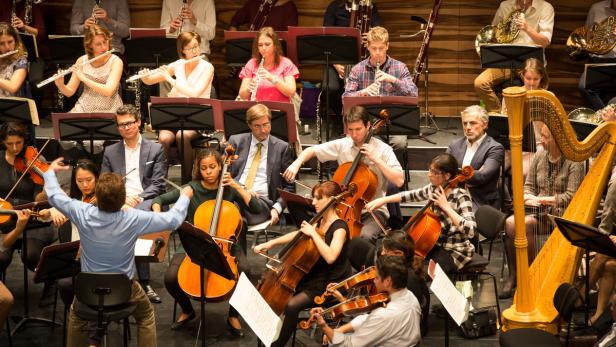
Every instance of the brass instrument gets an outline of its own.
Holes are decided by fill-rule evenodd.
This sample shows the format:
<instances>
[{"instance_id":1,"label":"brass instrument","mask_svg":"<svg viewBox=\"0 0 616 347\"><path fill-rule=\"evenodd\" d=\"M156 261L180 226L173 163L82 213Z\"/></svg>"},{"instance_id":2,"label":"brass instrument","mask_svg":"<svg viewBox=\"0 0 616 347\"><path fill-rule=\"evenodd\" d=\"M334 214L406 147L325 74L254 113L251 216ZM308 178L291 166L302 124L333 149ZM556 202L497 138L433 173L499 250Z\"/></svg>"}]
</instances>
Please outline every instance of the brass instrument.
<instances>
[{"instance_id":1,"label":"brass instrument","mask_svg":"<svg viewBox=\"0 0 616 347\"><path fill-rule=\"evenodd\" d=\"M568 38L566 45L569 50L569 56L572 60L579 61L587 59L589 54L602 55L606 54L613 50L616 45L616 17L610 16L600 23L596 23L591 27L581 27L574 30Z\"/></svg>"},{"instance_id":2,"label":"brass instrument","mask_svg":"<svg viewBox=\"0 0 616 347\"><path fill-rule=\"evenodd\" d=\"M584 224L592 225L605 186L610 174L613 158L616 153L616 122L606 122L602 123L583 141L578 141L575 133L559 100L549 92L541 90L526 91L523 87L509 87L503 92L509 115L508 120L510 133L514 214L517 275L517 288L512 306L503 312L503 330L530 327L557 334L559 325L558 312L554 306L553 297L559 285L566 282L571 283L575 277L582 257L583 249L572 245L557 229L553 231L530 267L528 265L528 242L526 237L522 159L523 129L532 121L542 121L550 130L557 145L565 158L577 162L583 161L599 152L597 156L565 211L562 218Z\"/></svg>"},{"instance_id":3,"label":"brass instrument","mask_svg":"<svg viewBox=\"0 0 616 347\"><path fill-rule=\"evenodd\" d=\"M202 54L189 59L179 59L167 65L169 67L173 67L173 68L177 67L196 61L205 57L206 56ZM127 83L135 81L140 79L157 73L161 71L161 67L159 67L159 68L151 70L145 73L139 73L129 77L126 80Z\"/></svg>"},{"instance_id":4,"label":"brass instrument","mask_svg":"<svg viewBox=\"0 0 616 347\"><path fill-rule=\"evenodd\" d=\"M597 124L602 124L603 120L599 111L596 112L592 109L584 107L579 107L569 112L568 117L571 120L579 121L588 123Z\"/></svg>"},{"instance_id":5,"label":"brass instrument","mask_svg":"<svg viewBox=\"0 0 616 347\"><path fill-rule=\"evenodd\" d=\"M256 95L258 87L260 83L260 76L257 71L256 81L256 85L254 89L252 90L250 98L250 101L255 101L256 99ZM263 68L264 62L264 58L261 58L261 60L259 64L259 69L262 68Z\"/></svg>"},{"instance_id":6,"label":"brass instrument","mask_svg":"<svg viewBox=\"0 0 616 347\"><path fill-rule=\"evenodd\" d=\"M67 75L72 73L73 72L69 69L62 71L44 80L37 84L37 88L40 88L54 81L59 78ZM111 49L97 56L92 58L85 62L85 64L89 64L114 52L115 50L116 49Z\"/></svg>"},{"instance_id":7,"label":"brass instrument","mask_svg":"<svg viewBox=\"0 0 616 347\"><path fill-rule=\"evenodd\" d=\"M495 25L487 25L480 30L476 36L475 41L475 48L478 55L480 52L480 46L485 44L496 43L504 44L513 42L518 37L519 31L514 20L521 16L524 17L524 12L520 10L513 10L502 22Z\"/></svg>"}]
</instances>

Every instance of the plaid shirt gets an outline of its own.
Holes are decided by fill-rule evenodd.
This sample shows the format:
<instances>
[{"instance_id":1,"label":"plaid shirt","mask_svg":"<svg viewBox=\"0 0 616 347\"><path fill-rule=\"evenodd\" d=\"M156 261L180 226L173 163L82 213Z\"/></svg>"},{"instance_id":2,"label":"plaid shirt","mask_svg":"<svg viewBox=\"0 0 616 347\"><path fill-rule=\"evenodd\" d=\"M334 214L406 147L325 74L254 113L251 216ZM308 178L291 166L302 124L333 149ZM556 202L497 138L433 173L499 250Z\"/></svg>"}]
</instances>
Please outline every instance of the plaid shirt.
<instances>
[{"instance_id":1,"label":"plaid shirt","mask_svg":"<svg viewBox=\"0 0 616 347\"><path fill-rule=\"evenodd\" d=\"M407 67L404 63L387 56L385 63L380 66L381 70L386 73L398 78L397 82L393 83L389 82L383 82L380 87L379 96L418 96L418 91L417 86L412 82L410 73ZM360 90L364 89L375 81L376 67L372 66L369 61L369 57L354 66L348 76L343 96L358 96Z\"/></svg>"},{"instance_id":2,"label":"plaid shirt","mask_svg":"<svg viewBox=\"0 0 616 347\"><path fill-rule=\"evenodd\" d=\"M432 209L439 219L441 226L441 232L437 244L450 253L458 269L464 267L472 258L474 251L474 247L470 240L474 237L476 225L475 218L472 209L472 202L471 197L467 190L460 188L454 188L447 196L447 200L453 208L462 218L459 226L455 226L452 221L438 206L434 205ZM426 185L425 187L410 191L400 192L401 202L414 201L425 201L434 193L435 187L431 185Z\"/></svg>"}]
</instances>

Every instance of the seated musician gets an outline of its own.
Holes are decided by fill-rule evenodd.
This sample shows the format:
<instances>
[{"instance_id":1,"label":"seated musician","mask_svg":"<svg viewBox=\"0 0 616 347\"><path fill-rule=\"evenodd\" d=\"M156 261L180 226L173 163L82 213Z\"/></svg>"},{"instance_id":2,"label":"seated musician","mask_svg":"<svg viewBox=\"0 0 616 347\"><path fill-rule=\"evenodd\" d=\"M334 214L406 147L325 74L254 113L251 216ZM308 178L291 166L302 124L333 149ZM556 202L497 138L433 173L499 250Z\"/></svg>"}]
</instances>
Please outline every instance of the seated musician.
<instances>
[{"instance_id":1,"label":"seated musician","mask_svg":"<svg viewBox=\"0 0 616 347\"><path fill-rule=\"evenodd\" d=\"M83 90L71 112L113 112L123 104L119 92L120 80L123 69L123 61L116 55L110 54L88 64L88 60L101 55L110 49L111 34L105 27L97 25L91 25L84 31L84 45L86 54L78 58L74 65L70 68L72 72L68 83L64 84L64 77L59 77L55 80L55 84L63 95L70 97L77 93L79 86L83 83Z\"/></svg>"},{"instance_id":2,"label":"seated musician","mask_svg":"<svg viewBox=\"0 0 616 347\"><path fill-rule=\"evenodd\" d=\"M195 32L201 37L200 46L200 51L209 56L210 54L210 41L214 39L216 32L216 12L214 0L205 0L201 1L189 0L163 0L160 22L160 28L165 28L167 33L177 35L183 32Z\"/></svg>"},{"instance_id":3,"label":"seated musician","mask_svg":"<svg viewBox=\"0 0 616 347\"><path fill-rule=\"evenodd\" d=\"M252 195L256 197L261 207L259 215L244 213L249 225L254 225L269 220L271 225L277 224L286 205L279 195L278 188L295 193L295 186L283 179L282 174L292 162L292 152L288 143L270 134L271 128L271 112L266 105L258 104L249 108L246 113L246 121L251 131L250 133L232 135L229 139L229 143L234 147L239 157L231 166L231 176L247 189Z\"/></svg>"},{"instance_id":4,"label":"seated musician","mask_svg":"<svg viewBox=\"0 0 616 347\"><path fill-rule=\"evenodd\" d=\"M503 22L516 10L522 11L523 15L518 15L513 19L514 25L518 28L519 32L518 36L509 44L536 45L544 48L549 45L552 37L554 21L554 9L551 4L544 0L506 0L501 2L492 22L492 26ZM494 87L510 79L511 69L501 68L487 68L475 79L474 84L475 90L480 99L485 103L486 109L489 114L497 113L501 110L500 102L494 91Z\"/></svg>"},{"instance_id":5,"label":"seated musician","mask_svg":"<svg viewBox=\"0 0 616 347\"><path fill-rule=\"evenodd\" d=\"M325 80L326 76L324 71L322 84L323 92L329 93L329 106L336 116L334 120L342 119L342 94L344 93L345 81L345 66L338 64L334 64L329 67L327 86ZM323 27L348 27L352 24L350 22L352 7L352 0L332 0L325 11L323 22ZM369 15L370 21L369 27L382 26L383 24L381 20L375 3L371 2ZM337 135L344 133L344 128L342 123L337 121L332 121L333 133ZM324 95L321 95L321 107L325 107ZM361 17L361 12L356 14ZM329 90L325 91L326 86Z\"/></svg>"},{"instance_id":6,"label":"seated musician","mask_svg":"<svg viewBox=\"0 0 616 347\"><path fill-rule=\"evenodd\" d=\"M115 110L115 119L122 141L105 148L102 164L101 172L113 172L125 176L125 183L126 195L125 206L148 211L154 198L164 192L165 184L164 179L167 173L167 161L162 146L145 138L140 134L141 116L133 105L127 104ZM137 267L139 278L150 300L155 303L160 303L161 299L149 284L150 274L150 264L146 262L138 262Z\"/></svg>"},{"instance_id":7,"label":"seated musician","mask_svg":"<svg viewBox=\"0 0 616 347\"><path fill-rule=\"evenodd\" d=\"M297 326L299 312L311 306L314 297L323 293L328 283L337 282L347 277L351 270L348 258L347 247L349 236L349 230L347 224L337 216L334 204L323 213L322 219L315 225L311 225L308 221L303 221L300 230L292 232L280 237L258 245L254 249L255 253L263 253L278 245L284 245L292 241L299 232L303 233L313 241L320 255L319 260L301 280L296 287L294 295L285 307L283 324L278 339L271 345L276 347L285 346ZM312 190L313 204L316 209L317 213L321 213L323 209L333 198L342 192L340 186L332 181L325 181L314 186Z\"/></svg>"},{"instance_id":8,"label":"seated musician","mask_svg":"<svg viewBox=\"0 0 616 347\"><path fill-rule=\"evenodd\" d=\"M444 190L443 186L458 174L458 163L452 155L444 153L436 156L430 161L428 175L430 183L422 188L376 199L366 204L366 209L374 210L387 203L413 201L423 201L430 200L434 202L433 211L440 222L441 228L439 240L426 257L437 262L447 274L453 274L464 267L471 259L475 250L471 241L475 235L476 224L472 208L472 198L466 189L456 187L452 189Z\"/></svg>"},{"instance_id":9,"label":"seated musician","mask_svg":"<svg viewBox=\"0 0 616 347\"><path fill-rule=\"evenodd\" d=\"M500 170L504 160L504 147L490 136L486 132L489 120L487 112L481 107L477 105L467 107L460 113L465 137L453 141L448 147L446 152L452 155L461 166L473 166L474 174L467 182L472 199L474 212L481 205L490 205L500 209L501 201L498 185Z\"/></svg>"},{"instance_id":10,"label":"seated musician","mask_svg":"<svg viewBox=\"0 0 616 347\"><path fill-rule=\"evenodd\" d=\"M549 229L547 214L561 216L580 184L584 175L584 162L574 162L564 157L547 126L543 125L541 129L541 142L544 149L535 154L529 169L524 186L524 205L532 212L526 215L525 219L528 248L529 264L531 264L538 252L536 240L540 234L547 234ZM509 276L498 296L502 299L511 297L513 289L516 284L516 266L514 242L515 232L514 215L507 217L505 227L506 235L504 244L509 266Z\"/></svg>"},{"instance_id":11,"label":"seated musician","mask_svg":"<svg viewBox=\"0 0 616 347\"><path fill-rule=\"evenodd\" d=\"M595 24L601 23L610 16L616 16L616 3L612 0L603 0L593 4L588 13L585 25L588 29ZM586 73L583 71L579 81L578 88L581 96L594 110L598 110L606 106L605 102L603 101L604 93L598 90L591 90L586 88ZM616 62L616 46L610 51L603 55L591 54L594 52L588 52L591 53L588 63L596 64L607 63L612 63Z\"/></svg>"},{"instance_id":12,"label":"seated musician","mask_svg":"<svg viewBox=\"0 0 616 347\"><path fill-rule=\"evenodd\" d=\"M371 55L353 67L346 81L344 96L418 96L418 91L417 87L413 82L409 71L406 65L402 62L391 58L387 53L389 46L389 36L388 32L385 28L376 26L370 29L367 35L367 48ZM406 149L407 143L407 137L403 135L390 136L390 143L397 152Z\"/></svg>"},{"instance_id":13,"label":"seated musician","mask_svg":"<svg viewBox=\"0 0 616 347\"><path fill-rule=\"evenodd\" d=\"M237 30L243 25L247 25L247 31L252 24L264 27L271 27L276 31L287 31L289 26L298 26L298 13L297 8L293 0L280 0L276 1L268 13L260 10L263 0L246 0L243 6L235 12L231 20L229 30L233 31ZM263 18L264 15L266 19L263 23L254 23L254 19ZM260 27L255 27L254 30L260 29Z\"/></svg>"},{"instance_id":14,"label":"seated musician","mask_svg":"<svg viewBox=\"0 0 616 347\"><path fill-rule=\"evenodd\" d=\"M372 266L376 263L376 259L381 256L396 256L403 257L408 271L407 287L419 301L421 309L421 319L420 324L422 337L426 335L428 328L428 317L430 306L430 294L424 279L424 273L423 264L420 257L414 256L414 242L404 230L395 229L389 231L383 239L380 250L377 252L376 246L364 239L360 238L355 238L349 241L349 255L351 264L354 268L359 269ZM341 302L347 298L338 298Z\"/></svg>"},{"instance_id":15,"label":"seated musician","mask_svg":"<svg viewBox=\"0 0 616 347\"><path fill-rule=\"evenodd\" d=\"M219 152L211 149L205 149L198 152L193 167L193 180L187 184L195 191L189 205L186 220L198 226L204 221L194 220L196 210L203 203L210 200L215 200L219 185L223 163ZM180 306L182 311L176 322L170 328L174 330L180 329L195 317L195 312L191 304L189 296L182 290L178 281L178 270L185 257L185 253L176 253L169 263L164 280L167 290ZM229 173L225 173L223 177L223 184L226 188L224 192L223 199L237 204L242 211L246 211L256 215L260 214L260 202L231 177ZM240 272L245 270L247 266L245 256L241 249L246 249L246 229L239 234L238 243L232 247L232 252L238 261ZM174 203L179 196L179 191L175 190L161 195L155 198L152 204L152 210L160 213L162 206ZM243 336L238 312L230 305L227 326L233 335L239 337Z\"/></svg>"},{"instance_id":16,"label":"seated musician","mask_svg":"<svg viewBox=\"0 0 616 347\"><path fill-rule=\"evenodd\" d=\"M14 301L12 294L4 284L0 280L0 333L3 329L5 327L5 323L9 313L13 305Z\"/></svg>"},{"instance_id":17,"label":"seated musician","mask_svg":"<svg viewBox=\"0 0 616 347\"><path fill-rule=\"evenodd\" d=\"M320 308L315 308L310 311L316 316L318 326L331 342L330 346L381 346L385 347L414 346L419 345L421 339L419 326L421 314L419 302L412 292L407 289L407 267L401 256L385 256L378 257L376 262L377 274L374 282L377 292L384 292L388 294L390 299L385 307L376 309L369 313L355 317L352 321L336 329L331 328L320 314L324 310Z\"/></svg>"},{"instance_id":18,"label":"seated musician","mask_svg":"<svg viewBox=\"0 0 616 347\"><path fill-rule=\"evenodd\" d=\"M184 218L193 190L189 187L182 188L182 196L167 213L152 213L134 209L121 209L125 202L126 190L121 176L115 173L103 173L99 178L96 190L97 206L70 198L61 190L56 177L56 172L69 169L69 167L60 165L62 158L57 158L50 166L43 176L45 180L45 189L51 205L68 217L71 222L76 224L81 237L81 270L85 272L106 273L114 272L126 274L132 280L132 290L130 302L138 303L132 315L137 320L138 330L138 343L142 346L156 346L156 326L154 310L140 284L134 279L135 273L134 249L137 240L140 235L178 228ZM68 336L68 346L84 346L86 323L77 316L73 305L70 310Z\"/></svg>"},{"instance_id":19,"label":"seated musician","mask_svg":"<svg viewBox=\"0 0 616 347\"><path fill-rule=\"evenodd\" d=\"M143 82L149 85L165 81L169 82L173 87L167 96L172 97L187 97L210 98L214 69L213 65L204 59L199 59L191 62L176 66L162 66L158 73L141 78ZM195 32L182 32L177 39L178 55L180 59L191 59L201 55L200 47L201 37ZM182 181L189 181L192 168L188 163L193 163L193 152L191 140L199 136L198 132L194 130L185 130L183 136L183 147L184 158L180 158L185 165L182 165ZM158 137L159 142L163 147L168 159L171 145L175 142L180 146L182 135L181 131L174 132L167 130L160 130ZM171 77L175 75L175 79Z\"/></svg>"},{"instance_id":20,"label":"seated musician","mask_svg":"<svg viewBox=\"0 0 616 347\"><path fill-rule=\"evenodd\" d=\"M19 32L34 35L36 42L39 56L46 58L48 54L48 49L46 45L47 37L46 29L44 19L44 14L43 5L39 2L30 2L29 6L25 5L29 2L23 1L16 1L15 6L15 16L12 16L13 14L9 7L5 7L5 11L0 14L0 22L5 22L9 24Z\"/></svg>"},{"instance_id":21,"label":"seated musician","mask_svg":"<svg viewBox=\"0 0 616 347\"><path fill-rule=\"evenodd\" d=\"M28 137L24 124L13 122L5 122L0 127L0 140L6 149L0 150L0 194L3 198L8 196L7 201L14 206L43 200L42 186L35 184L30 175L26 174L18 185L16 183L22 174L16 168L16 161L23 157L26 150L25 141ZM32 271L36 268L43 248L53 242L57 237L56 233L52 227L46 224L40 224L30 218L30 210L16 211L17 216L16 220L11 220L0 226L0 273L4 272L12 262L14 250L20 249L20 243L15 242L19 239L27 243L27 254L21 253L23 263ZM53 304L55 288L54 282L46 282L39 306L45 306ZM26 241L22 240L22 232L28 229ZM7 194L16 186L12 194Z\"/></svg>"},{"instance_id":22,"label":"seated musician","mask_svg":"<svg viewBox=\"0 0 616 347\"><path fill-rule=\"evenodd\" d=\"M112 34L111 39L111 46L117 50L120 54L124 54L124 47L122 40L129 36L130 18L130 12L127 0L106 0L100 3L100 5L96 5L94 1L84 0L74 0L70 22L70 31L72 35L85 35L93 26L98 25Z\"/></svg>"},{"instance_id":23,"label":"seated musician","mask_svg":"<svg viewBox=\"0 0 616 347\"><path fill-rule=\"evenodd\" d=\"M335 160L340 164L353 161L360 152L363 156L362 162L369 167L378 178L378 184L376 188L375 199L384 196L387 190L388 182L400 188L404 182L404 176L402 168L391 147L376 137L372 137L368 143L364 143L371 128L370 117L366 110L359 105L351 108L344 118L347 133L347 137L306 148L286 170L283 177L289 181L293 181L303 163L315 157L321 162ZM382 232L374 217L378 218L381 225L387 224L390 212L384 207L375 209L372 214L365 211L361 217L362 228L360 236L369 240L374 243ZM307 219L305 216L293 215L297 223Z\"/></svg>"}]
</instances>

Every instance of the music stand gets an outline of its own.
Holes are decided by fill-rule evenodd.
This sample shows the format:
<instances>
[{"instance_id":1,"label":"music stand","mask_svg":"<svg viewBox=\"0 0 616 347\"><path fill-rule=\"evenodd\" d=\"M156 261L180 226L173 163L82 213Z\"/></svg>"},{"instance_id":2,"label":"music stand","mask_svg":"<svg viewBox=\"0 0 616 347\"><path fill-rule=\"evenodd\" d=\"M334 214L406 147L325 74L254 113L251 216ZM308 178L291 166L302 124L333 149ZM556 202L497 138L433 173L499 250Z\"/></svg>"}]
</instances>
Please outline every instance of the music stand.
<instances>
[{"instance_id":1,"label":"music stand","mask_svg":"<svg viewBox=\"0 0 616 347\"><path fill-rule=\"evenodd\" d=\"M94 157L94 140L120 140L121 138L114 118L114 114L110 113L52 113L52 125L54 133L54 138L59 141L89 141L90 145L90 155Z\"/></svg>"},{"instance_id":2,"label":"music stand","mask_svg":"<svg viewBox=\"0 0 616 347\"><path fill-rule=\"evenodd\" d=\"M505 150L510 150L509 133L508 117L503 115L490 115L489 122L486 132L490 136L503 145ZM532 147L535 142L535 136L532 121L523 130L523 137L522 150L526 152L533 152L537 149Z\"/></svg>"},{"instance_id":3,"label":"music stand","mask_svg":"<svg viewBox=\"0 0 616 347\"><path fill-rule=\"evenodd\" d=\"M189 178L184 176L184 165L193 163L184 163L184 131L189 130L200 130L213 131L219 129L215 126L214 115L214 109L217 104L217 100L201 98L173 97L151 97L150 118L152 128L157 130L161 129L173 131L180 131L180 142L179 147L182 169L182 183L188 182Z\"/></svg>"},{"instance_id":4,"label":"music stand","mask_svg":"<svg viewBox=\"0 0 616 347\"><path fill-rule=\"evenodd\" d=\"M506 68L511 70L510 81L512 83L515 69L519 69L523 68L526 60L530 58L535 58L542 62L544 61L544 50L541 46L527 45L499 44L488 44L480 46L480 59L482 68Z\"/></svg>"},{"instance_id":5,"label":"music stand","mask_svg":"<svg viewBox=\"0 0 616 347\"><path fill-rule=\"evenodd\" d=\"M22 41L28 53L28 61L31 62L37 61L39 57L39 54L35 36L29 33L24 33L20 32L19 34Z\"/></svg>"},{"instance_id":6,"label":"music stand","mask_svg":"<svg viewBox=\"0 0 616 347\"><path fill-rule=\"evenodd\" d=\"M323 65L325 72L325 90L329 90L329 65L334 64L353 65L359 62L361 54L361 42L359 29L355 28L341 27L294 27L290 26L288 29L289 58L298 65ZM325 115L326 141L329 141L329 93L326 93L325 104ZM321 136L319 132L318 137L320 143L321 141Z\"/></svg>"},{"instance_id":7,"label":"music stand","mask_svg":"<svg viewBox=\"0 0 616 347\"><path fill-rule=\"evenodd\" d=\"M25 98L15 97L4 97L0 99L0 122L7 122L12 121L21 122L27 124L40 125L37 109L34 100Z\"/></svg>"},{"instance_id":8,"label":"music stand","mask_svg":"<svg viewBox=\"0 0 616 347\"><path fill-rule=\"evenodd\" d=\"M80 56L84 55L83 41L84 37L83 35L49 35L48 45L51 56L51 63L58 66L69 65L73 65Z\"/></svg>"},{"instance_id":9,"label":"music stand","mask_svg":"<svg viewBox=\"0 0 616 347\"><path fill-rule=\"evenodd\" d=\"M176 37L166 37L163 30L161 36L156 36L161 34L160 29L140 29L130 28L131 37L126 41L125 48L125 54L128 67L142 67L155 68L159 67L161 63L166 64L174 61L178 59Z\"/></svg>"},{"instance_id":10,"label":"music stand","mask_svg":"<svg viewBox=\"0 0 616 347\"><path fill-rule=\"evenodd\" d=\"M577 140L580 141L584 140L592 131L597 128L598 124L582 121L574 120L570 120L571 125L573 128L576 134Z\"/></svg>"},{"instance_id":11,"label":"music stand","mask_svg":"<svg viewBox=\"0 0 616 347\"><path fill-rule=\"evenodd\" d=\"M224 30L224 39L226 51L226 62L229 67L243 67L252 57L252 46L258 32L256 31L232 31ZM287 45L286 41L287 37L287 32L281 31L276 33L277 35L282 47L283 53L286 57Z\"/></svg>"},{"instance_id":12,"label":"music stand","mask_svg":"<svg viewBox=\"0 0 616 347\"><path fill-rule=\"evenodd\" d=\"M316 214L316 210L312 204L312 198L307 198L301 195L284 190L280 188L276 188L280 196L287 206L289 212L296 223L297 227L301 226L302 221L310 221L312 217Z\"/></svg>"},{"instance_id":13,"label":"music stand","mask_svg":"<svg viewBox=\"0 0 616 347\"><path fill-rule=\"evenodd\" d=\"M139 239L148 240L154 241L147 256L136 255L135 259L141 262L149 262L162 263L164 260L166 252L168 248L168 244L170 236L171 231L160 231L162 232L151 233L140 236ZM157 252L155 253L156 244L155 241L160 238L163 242Z\"/></svg>"},{"instance_id":14,"label":"music stand","mask_svg":"<svg viewBox=\"0 0 616 347\"><path fill-rule=\"evenodd\" d=\"M224 278L231 280L235 277L220 248L207 231L202 230L188 222L184 221L178 229L181 242L185 249L187 255L193 263L200 267L200 282L201 286L200 291L200 304L201 308L200 319L200 328L203 327L205 320L205 289L204 285L205 277L205 269L206 269ZM202 331L201 339L202 343L202 347L206 347L205 340L205 333Z\"/></svg>"},{"instance_id":15,"label":"music stand","mask_svg":"<svg viewBox=\"0 0 616 347\"><path fill-rule=\"evenodd\" d=\"M615 87L614 81L616 78L616 63L608 63L604 64L585 64L586 82L586 89L597 91L612 91L616 90L616 85Z\"/></svg>"},{"instance_id":16,"label":"music stand","mask_svg":"<svg viewBox=\"0 0 616 347\"><path fill-rule=\"evenodd\" d=\"M258 103L263 104L269 108L272 114L271 125L271 134L291 144L295 144L298 140L293 106L291 103L268 101L245 101L219 100L220 106L218 110L218 118L223 121L222 129L224 129L225 137L228 138L233 134L246 133L251 131L246 122L246 110L254 105Z\"/></svg>"},{"instance_id":17,"label":"music stand","mask_svg":"<svg viewBox=\"0 0 616 347\"><path fill-rule=\"evenodd\" d=\"M616 258L616 246L607 235L600 233L598 229L578 222L572 221L556 216L548 215L556 225L566 239L573 245L585 249L586 259L585 258L586 272L585 303L586 303L585 318L585 322L588 322L589 314L589 293L590 289L589 282L589 261L590 251L592 251L603 254L612 258Z\"/></svg>"}]
</instances>

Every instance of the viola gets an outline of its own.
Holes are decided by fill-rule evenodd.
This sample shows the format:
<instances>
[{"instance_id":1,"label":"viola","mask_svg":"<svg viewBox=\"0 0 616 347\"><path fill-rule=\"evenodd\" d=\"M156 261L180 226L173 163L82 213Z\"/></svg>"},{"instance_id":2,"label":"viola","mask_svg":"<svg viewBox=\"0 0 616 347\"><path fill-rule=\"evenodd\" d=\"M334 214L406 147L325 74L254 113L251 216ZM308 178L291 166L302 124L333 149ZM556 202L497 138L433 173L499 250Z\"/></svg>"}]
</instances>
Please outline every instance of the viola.
<instances>
[{"instance_id":1,"label":"viola","mask_svg":"<svg viewBox=\"0 0 616 347\"><path fill-rule=\"evenodd\" d=\"M379 184L377 175L362 161L363 155L360 150L352 162L347 162L340 165L335 172L332 180L336 182L344 189L352 182L358 187L356 193L345 199L344 203L337 206L337 213L339 217L347 222L350 232L350 239L360 235L363 225L361 222L361 214L366 202L372 200ZM378 131L386 122L389 117L387 110L380 111L380 118L371 127L364 141L364 144L369 143L374 133Z\"/></svg>"},{"instance_id":2,"label":"viola","mask_svg":"<svg viewBox=\"0 0 616 347\"><path fill-rule=\"evenodd\" d=\"M295 289L297 285L301 280L314 266L321 256L312 238L299 231L295 236L278 254L273 257L269 257L270 261L266 264L267 268L258 287L259 292L272 309L277 315L281 315L289 301L295 293ZM353 195L356 190L355 184L350 184L348 189L330 200L309 222L312 226L320 221L329 208L337 204L349 195Z\"/></svg>"},{"instance_id":3,"label":"viola","mask_svg":"<svg viewBox=\"0 0 616 347\"><path fill-rule=\"evenodd\" d=\"M24 152L23 156L19 156L15 157L14 167L18 172L22 173L27 172L30 176L33 182L38 185L44 185L44 180L42 177L43 173L49 168L49 164L45 163L39 159L40 154L37 149L32 146L28 146Z\"/></svg>"},{"instance_id":4,"label":"viola","mask_svg":"<svg viewBox=\"0 0 616 347\"><path fill-rule=\"evenodd\" d=\"M430 200L422 209L415 213L403 227L403 228L413 240L415 245L415 254L424 259L436 244L439 238L441 231L441 225L437 215L431 209L435 201ZM475 170L470 166L464 166L460 173L446 183L443 188L446 191L469 179L473 176Z\"/></svg>"},{"instance_id":5,"label":"viola","mask_svg":"<svg viewBox=\"0 0 616 347\"><path fill-rule=\"evenodd\" d=\"M326 297L332 295L333 290L337 290L342 288L348 291L350 289L371 284L376 276L376 266L371 266L356 274L330 287L322 295L314 297L314 302L319 305L323 303Z\"/></svg>"},{"instance_id":6,"label":"viola","mask_svg":"<svg viewBox=\"0 0 616 347\"><path fill-rule=\"evenodd\" d=\"M389 297L387 293L380 293L375 295L365 296L358 296L324 310L320 314L325 318L333 321L337 321L343 318L343 317L356 315L367 312L379 307L384 307L389 300ZM316 319L312 314L308 320L304 320L299 323L300 328L307 329L314 323Z\"/></svg>"},{"instance_id":7,"label":"viola","mask_svg":"<svg viewBox=\"0 0 616 347\"><path fill-rule=\"evenodd\" d=\"M28 209L32 210L31 217L39 217L38 209L50 207L47 200L39 202L32 202L24 204L14 206L8 201L0 198L0 224L4 224L10 220L12 215L16 215L18 210Z\"/></svg>"},{"instance_id":8,"label":"viola","mask_svg":"<svg viewBox=\"0 0 616 347\"><path fill-rule=\"evenodd\" d=\"M226 155L220 175L216 200L209 200L201 204L197 209L194 216L195 225L202 230L208 230L209 235L213 237L223 254L233 273L233 279L227 279L212 272L206 271L204 278L205 297L207 301L222 301L227 299L231 294L235 286L238 275L237 262L231 254L231 247L242 229L242 219L238 209L233 203L223 199L224 188L222 177L236 158L233 147L229 144L225 150ZM184 292L193 297L201 297L200 267L192 262L187 255L178 269L178 281L181 288Z\"/></svg>"}]
</instances>

